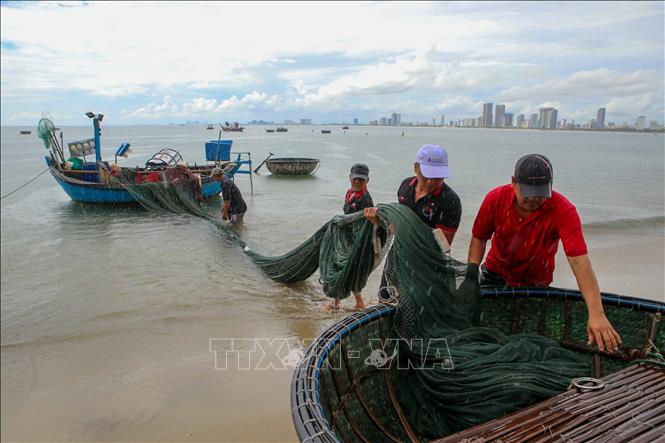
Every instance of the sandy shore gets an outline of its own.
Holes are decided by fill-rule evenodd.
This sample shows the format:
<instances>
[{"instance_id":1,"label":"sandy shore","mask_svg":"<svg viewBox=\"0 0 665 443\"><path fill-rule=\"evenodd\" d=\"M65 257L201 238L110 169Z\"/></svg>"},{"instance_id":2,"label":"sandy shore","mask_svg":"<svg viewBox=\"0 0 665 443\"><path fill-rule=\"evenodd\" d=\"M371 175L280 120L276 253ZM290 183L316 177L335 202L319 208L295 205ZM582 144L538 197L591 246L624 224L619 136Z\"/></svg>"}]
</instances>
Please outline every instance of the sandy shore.
<instances>
[{"instance_id":1,"label":"sandy shore","mask_svg":"<svg viewBox=\"0 0 665 443\"><path fill-rule=\"evenodd\" d=\"M2 347L2 441L195 441L280 442L297 440L291 420L290 401L291 370L243 371L235 369L215 370L214 356L210 351L209 338L224 336L230 330L234 336L254 336L312 338L336 317L317 313L314 302L302 300L279 305L281 318L275 319L267 312L262 316L255 311L238 316L239 310L214 312L191 321L168 321L158 328L125 329L103 334L39 344L31 343ZM637 233L617 237L614 233L590 232L587 236L592 262L604 291L663 301L665 241ZM576 288L575 280L560 250L554 284L563 287ZM454 244L453 256L465 257L469 238L460 233ZM364 293L369 302L376 302L374 288L378 287L380 272L374 272ZM342 303L349 306L353 303L350 297Z\"/></svg>"}]
</instances>

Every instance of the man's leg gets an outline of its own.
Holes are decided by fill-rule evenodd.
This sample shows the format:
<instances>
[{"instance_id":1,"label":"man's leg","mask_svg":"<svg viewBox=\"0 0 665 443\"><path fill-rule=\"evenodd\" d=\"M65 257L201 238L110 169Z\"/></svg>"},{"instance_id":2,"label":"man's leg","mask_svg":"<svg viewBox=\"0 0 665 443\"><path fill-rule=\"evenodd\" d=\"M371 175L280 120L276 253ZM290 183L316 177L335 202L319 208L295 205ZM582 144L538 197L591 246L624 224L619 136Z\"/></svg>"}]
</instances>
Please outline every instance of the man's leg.
<instances>
[{"instance_id":1,"label":"man's leg","mask_svg":"<svg viewBox=\"0 0 665 443\"><path fill-rule=\"evenodd\" d=\"M320 308L321 313L322 312L335 312L339 310L340 306L340 299L338 298L334 298L327 304L326 304Z\"/></svg>"},{"instance_id":2,"label":"man's leg","mask_svg":"<svg viewBox=\"0 0 665 443\"><path fill-rule=\"evenodd\" d=\"M366 308L366 304L365 303L361 292L353 292L356 302L355 309L360 310Z\"/></svg>"},{"instance_id":3,"label":"man's leg","mask_svg":"<svg viewBox=\"0 0 665 443\"><path fill-rule=\"evenodd\" d=\"M245 212L237 214L231 214L230 219L230 225L236 225L242 222L244 217Z\"/></svg>"}]
</instances>

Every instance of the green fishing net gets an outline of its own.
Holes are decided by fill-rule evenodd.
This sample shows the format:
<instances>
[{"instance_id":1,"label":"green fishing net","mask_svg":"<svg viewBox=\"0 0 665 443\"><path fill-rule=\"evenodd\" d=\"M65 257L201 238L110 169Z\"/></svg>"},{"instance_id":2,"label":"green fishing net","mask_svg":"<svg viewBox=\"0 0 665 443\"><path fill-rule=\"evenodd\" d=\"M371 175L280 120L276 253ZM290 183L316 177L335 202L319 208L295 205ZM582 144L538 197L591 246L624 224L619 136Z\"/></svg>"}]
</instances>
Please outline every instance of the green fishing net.
<instances>
[{"instance_id":1,"label":"green fishing net","mask_svg":"<svg viewBox=\"0 0 665 443\"><path fill-rule=\"evenodd\" d=\"M43 142L46 149L48 149L51 147L52 139L54 136L55 127L51 118L44 117L39 120L37 131L38 136Z\"/></svg>"},{"instance_id":2,"label":"green fishing net","mask_svg":"<svg viewBox=\"0 0 665 443\"><path fill-rule=\"evenodd\" d=\"M564 391L573 377L588 375L588 365L573 352L563 349L553 340L537 335L505 335L494 329L477 326L480 313L480 292L477 267L469 266L443 254L429 227L420 221L410 208L397 204L378 204L378 216L382 230L390 234L377 251L377 229L359 213L335 216L298 247L283 255L275 257L263 256L252 250L220 221L218 214L210 215L205 206L194 199L195 192L188 185L170 186L155 184L148 187L137 186L130 192L140 196L141 203L156 210L191 213L215 223L223 233L244 249L249 258L273 280L286 283L301 281L311 276L318 268L324 291L328 296L342 298L363 287L382 256L389 255L383 271L397 306L391 338L399 339L401 364L408 369L395 371L398 398L411 426L422 439L444 436L500 416Z\"/></svg>"}]
</instances>

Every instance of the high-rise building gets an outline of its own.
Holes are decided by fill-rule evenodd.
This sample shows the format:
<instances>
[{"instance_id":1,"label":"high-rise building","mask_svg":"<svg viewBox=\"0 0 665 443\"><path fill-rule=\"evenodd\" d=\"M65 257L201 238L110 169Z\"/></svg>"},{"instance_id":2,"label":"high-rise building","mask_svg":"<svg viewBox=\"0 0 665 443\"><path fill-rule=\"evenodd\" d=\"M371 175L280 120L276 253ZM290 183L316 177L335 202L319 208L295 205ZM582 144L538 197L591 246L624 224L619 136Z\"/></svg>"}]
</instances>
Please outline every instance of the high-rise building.
<instances>
[{"instance_id":1,"label":"high-rise building","mask_svg":"<svg viewBox=\"0 0 665 443\"><path fill-rule=\"evenodd\" d=\"M524 126L525 116L524 114L518 114L517 119L516 117L516 122L515 126L518 128L522 128Z\"/></svg>"},{"instance_id":2,"label":"high-rise building","mask_svg":"<svg viewBox=\"0 0 665 443\"><path fill-rule=\"evenodd\" d=\"M513 127L513 114L511 113L506 113L504 119L504 127Z\"/></svg>"},{"instance_id":3,"label":"high-rise building","mask_svg":"<svg viewBox=\"0 0 665 443\"><path fill-rule=\"evenodd\" d=\"M497 127L504 127L505 123L505 105L501 104L497 104L495 108L495 115L494 126Z\"/></svg>"},{"instance_id":4,"label":"high-rise building","mask_svg":"<svg viewBox=\"0 0 665 443\"><path fill-rule=\"evenodd\" d=\"M644 130L646 126L646 117L644 116L639 116L636 121L635 128L638 130Z\"/></svg>"},{"instance_id":5,"label":"high-rise building","mask_svg":"<svg viewBox=\"0 0 665 443\"><path fill-rule=\"evenodd\" d=\"M445 126L445 115L442 114L440 120L440 124L441 126Z\"/></svg>"},{"instance_id":6,"label":"high-rise building","mask_svg":"<svg viewBox=\"0 0 665 443\"><path fill-rule=\"evenodd\" d=\"M398 123L397 113L392 113L391 118L391 124L393 125L397 125Z\"/></svg>"},{"instance_id":7,"label":"high-rise building","mask_svg":"<svg viewBox=\"0 0 665 443\"><path fill-rule=\"evenodd\" d=\"M358 118L353 118L353 123L354 125L358 125L358 120L359 122Z\"/></svg>"},{"instance_id":8,"label":"high-rise building","mask_svg":"<svg viewBox=\"0 0 665 443\"><path fill-rule=\"evenodd\" d=\"M379 120L379 124L382 125L387 125L389 119L385 117L381 117Z\"/></svg>"},{"instance_id":9,"label":"high-rise building","mask_svg":"<svg viewBox=\"0 0 665 443\"><path fill-rule=\"evenodd\" d=\"M492 117L492 111L493 103L486 103L483 105L482 126L483 127L491 127L493 118Z\"/></svg>"},{"instance_id":10,"label":"high-rise building","mask_svg":"<svg viewBox=\"0 0 665 443\"><path fill-rule=\"evenodd\" d=\"M596 125L597 128L601 129L605 127L605 120L606 108L602 107L604 108L599 108L597 112Z\"/></svg>"},{"instance_id":11,"label":"high-rise building","mask_svg":"<svg viewBox=\"0 0 665 443\"><path fill-rule=\"evenodd\" d=\"M539 128L543 129L556 129L557 125L557 116L558 112L556 109L549 107L545 108L540 108L539 112L540 122Z\"/></svg>"},{"instance_id":12,"label":"high-rise building","mask_svg":"<svg viewBox=\"0 0 665 443\"><path fill-rule=\"evenodd\" d=\"M310 119L300 119L300 124L303 125L310 125L312 124L312 120Z\"/></svg>"},{"instance_id":13,"label":"high-rise building","mask_svg":"<svg viewBox=\"0 0 665 443\"><path fill-rule=\"evenodd\" d=\"M534 113L532 113L528 121L527 127L530 128L538 128L539 126L538 118L538 114Z\"/></svg>"}]
</instances>

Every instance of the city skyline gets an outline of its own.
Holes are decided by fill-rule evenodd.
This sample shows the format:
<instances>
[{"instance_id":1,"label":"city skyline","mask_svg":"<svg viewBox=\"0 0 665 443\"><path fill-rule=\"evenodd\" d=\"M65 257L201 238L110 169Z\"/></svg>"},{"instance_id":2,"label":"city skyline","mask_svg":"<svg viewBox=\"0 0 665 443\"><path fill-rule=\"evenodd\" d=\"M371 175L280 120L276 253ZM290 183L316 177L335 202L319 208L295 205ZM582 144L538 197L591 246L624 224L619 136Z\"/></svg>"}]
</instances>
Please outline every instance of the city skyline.
<instances>
[{"instance_id":1,"label":"city skyline","mask_svg":"<svg viewBox=\"0 0 665 443\"><path fill-rule=\"evenodd\" d=\"M220 36L218 17L227 15L230 4L213 2L156 2L134 3L112 2L1 2L1 124L6 125L34 125L44 110L51 113L59 125L84 124L83 111L104 112L107 124L156 124L192 120L211 121L296 120L306 117L318 122L351 121L354 117L366 122L399 113L403 121L435 123L443 113L448 121L479 116L478 111L488 101L505 105L499 122L539 113L541 108L552 108L569 121L599 120L597 108L606 108L606 121L633 123L638 115L660 122L664 121L664 4L660 2L613 2L588 4L581 2L446 2L262 3L260 9L250 2L233 4L234 18L225 22ZM496 108L491 109L492 121L496 125Z\"/></svg>"}]
</instances>

